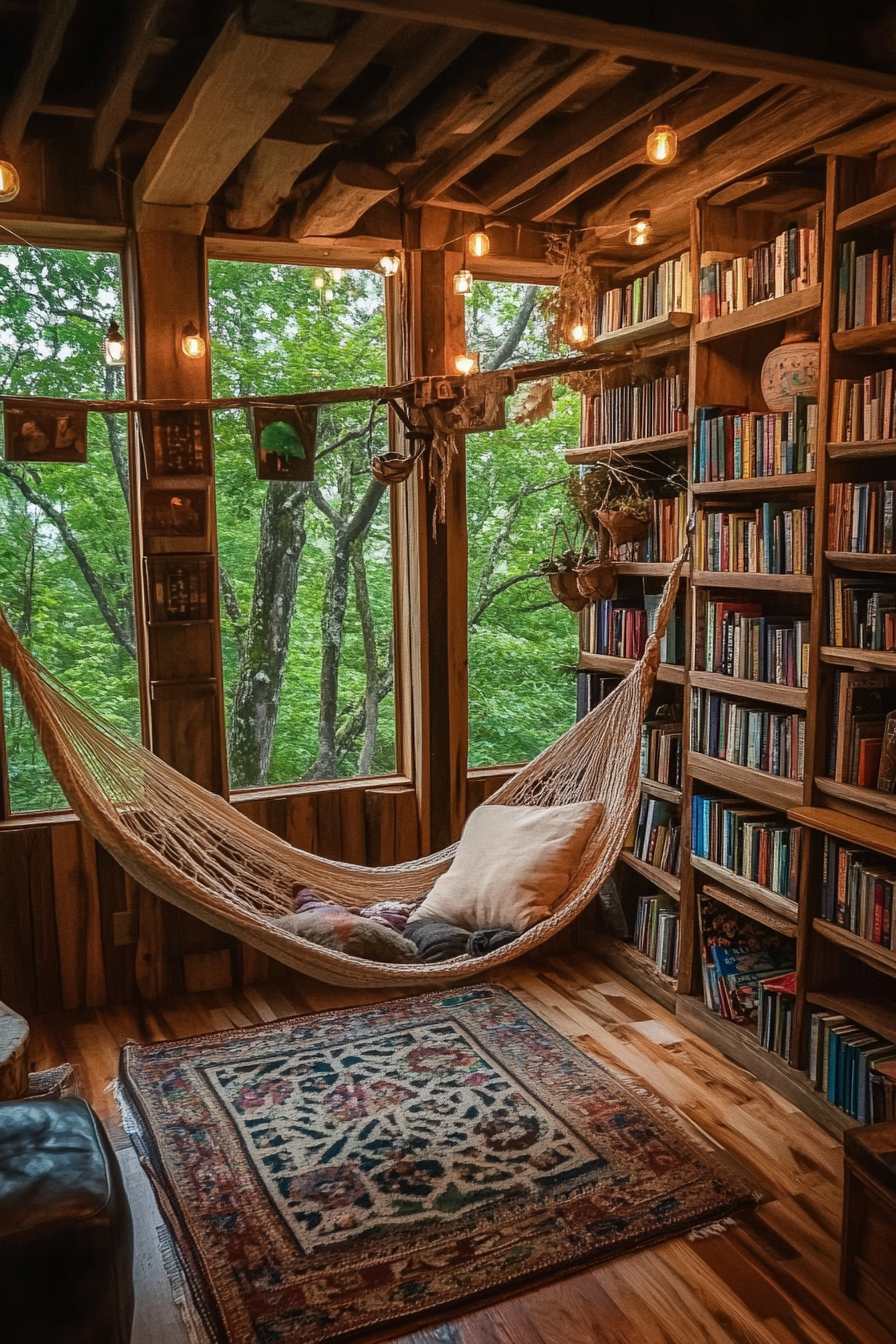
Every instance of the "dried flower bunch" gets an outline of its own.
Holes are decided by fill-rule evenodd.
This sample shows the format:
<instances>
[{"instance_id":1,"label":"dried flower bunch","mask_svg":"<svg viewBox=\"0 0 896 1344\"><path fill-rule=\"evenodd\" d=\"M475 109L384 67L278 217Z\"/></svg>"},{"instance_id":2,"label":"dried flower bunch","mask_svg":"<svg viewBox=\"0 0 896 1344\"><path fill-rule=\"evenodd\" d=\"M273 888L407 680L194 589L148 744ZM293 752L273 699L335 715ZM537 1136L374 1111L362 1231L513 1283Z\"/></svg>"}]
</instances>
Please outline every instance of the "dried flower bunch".
<instances>
[{"instance_id":1,"label":"dried flower bunch","mask_svg":"<svg viewBox=\"0 0 896 1344\"><path fill-rule=\"evenodd\" d=\"M576 325L581 323L591 329L595 307L596 293L590 260L587 253L572 242L571 236L550 234L546 246L546 255L549 262L560 265L562 269L559 284L547 291L541 302L542 311L547 321L547 341L550 349L557 355L570 347L569 332Z\"/></svg>"}]
</instances>

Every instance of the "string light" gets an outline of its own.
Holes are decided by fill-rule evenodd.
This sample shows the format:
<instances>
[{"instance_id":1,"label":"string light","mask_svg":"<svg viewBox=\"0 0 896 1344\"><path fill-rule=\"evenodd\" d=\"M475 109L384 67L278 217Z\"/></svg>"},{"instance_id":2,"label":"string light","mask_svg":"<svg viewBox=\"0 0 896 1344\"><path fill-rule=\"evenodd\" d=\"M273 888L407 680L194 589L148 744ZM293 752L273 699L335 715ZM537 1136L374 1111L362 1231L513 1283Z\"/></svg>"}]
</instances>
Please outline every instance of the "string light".
<instances>
[{"instance_id":1,"label":"string light","mask_svg":"<svg viewBox=\"0 0 896 1344\"><path fill-rule=\"evenodd\" d=\"M318 290L323 290L326 284L325 276L319 274L314 276L313 283L314 287Z\"/></svg>"},{"instance_id":2,"label":"string light","mask_svg":"<svg viewBox=\"0 0 896 1344\"><path fill-rule=\"evenodd\" d=\"M105 361L108 366L117 367L123 366L125 362L125 339L119 329L117 321L113 319L110 323L106 333L104 343Z\"/></svg>"},{"instance_id":3,"label":"string light","mask_svg":"<svg viewBox=\"0 0 896 1344\"><path fill-rule=\"evenodd\" d=\"M394 276L398 273L400 266L400 259L394 251L386 254L380 258L379 267L383 274L388 277Z\"/></svg>"},{"instance_id":4,"label":"string light","mask_svg":"<svg viewBox=\"0 0 896 1344\"><path fill-rule=\"evenodd\" d=\"M468 243L468 249L471 255L480 258L487 256L490 250L490 241L487 233L483 230L477 230L471 234Z\"/></svg>"},{"instance_id":5,"label":"string light","mask_svg":"<svg viewBox=\"0 0 896 1344\"><path fill-rule=\"evenodd\" d=\"M665 123L653 127L648 136L646 147L647 156L650 161L659 166L665 166L671 163L677 154L678 144L678 137L674 129Z\"/></svg>"},{"instance_id":6,"label":"string light","mask_svg":"<svg viewBox=\"0 0 896 1344\"><path fill-rule=\"evenodd\" d=\"M467 352L457 356L454 362L456 370L461 374L465 376L473 372L479 372L479 352Z\"/></svg>"},{"instance_id":7,"label":"string light","mask_svg":"<svg viewBox=\"0 0 896 1344\"><path fill-rule=\"evenodd\" d=\"M464 267L455 274L453 284L455 294L466 295L472 293L473 283L473 277L471 272Z\"/></svg>"},{"instance_id":8,"label":"string light","mask_svg":"<svg viewBox=\"0 0 896 1344\"><path fill-rule=\"evenodd\" d=\"M182 329L181 347L183 352L187 357L195 359L202 358L206 351L206 344L194 323L190 321Z\"/></svg>"},{"instance_id":9,"label":"string light","mask_svg":"<svg viewBox=\"0 0 896 1344\"><path fill-rule=\"evenodd\" d=\"M649 210L639 210L631 213L627 239L629 244L637 246L645 245L650 240L652 233Z\"/></svg>"},{"instance_id":10,"label":"string light","mask_svg":"<svg viewBox=\"0 0 896 1344\"><path fill-rule=\"evenodd\" d=\"M574 344L583 344L588 340L589 332L587 325L582 322L578 322L571 327L569 333L569 339Z\"/></svg>"},{"instance_id":11,"label":"string light","mask_svg":"<svg viewBox=\"0 0 896 1344\"><path fill-rule=\"evenodd\" d=\"M20 188L20 178L17 170L10 162L0 159L0 203L5 203L11 201L18 195Z\"/></svg>"}]
</instances>

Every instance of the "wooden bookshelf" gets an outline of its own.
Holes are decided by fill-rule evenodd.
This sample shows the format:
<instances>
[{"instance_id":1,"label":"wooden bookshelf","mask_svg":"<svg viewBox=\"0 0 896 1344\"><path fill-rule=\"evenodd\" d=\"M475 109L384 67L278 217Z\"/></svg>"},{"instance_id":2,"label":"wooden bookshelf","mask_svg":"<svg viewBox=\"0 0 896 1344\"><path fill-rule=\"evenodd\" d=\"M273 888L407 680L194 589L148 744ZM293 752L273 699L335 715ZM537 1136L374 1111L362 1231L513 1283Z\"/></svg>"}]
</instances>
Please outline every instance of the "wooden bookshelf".
<instances>
[{"instance_id":1,"label":"wooden bookshelf","mask_svg":"<svg viewBox=\"0 0 896 1344\"><path fill-rule=\"evenodd\" d=\"M878 945L826 920L815 918L813 922L813 929L821 938L838 946L869 965L891 976L896 976L896 951Z\"/></svg>"},{"instance_id":2,"label":"wooden bookshelf","mask_svg":"<svg viewBox=\"0 0 896 1344\"><path fill-rule=\"evenodd\" d=\"M896 572L896 554L888 554L856 552L826 551L825 556L828 563L842 569L860 572L872 572L887 573Z\"/></svg>"},{"instance_id":3,"label":"wooden bookshelf","mask_svg":"<svg viewBox=\"0 0 896 1344\"><path fill-rule=\"evenodd\" d=\"M617 574L621 576L667 578L673 567L673 562L652 562L618 561L613 563L615 567ZM682 567L682 577L686 578L690 572L690 566L686 563Z\"/></svg>"},{"instance_id":4,"label":"wooden bookshelf","mask_svg":"<svg viewBox=\"0 0 896 1344\"><path fill-rule=\"evenodd\" d=\"M664 435L627 441L609 445L584 446L568 450L565 454L565 460L572 465L580 465L606 461L616 458L626 458L686 448L689 440L689 430Z\"/></svg>"},{"instance_id":5,"label":"wooden bookshelf","mask_svg":"<svg viewBox=\"0 0 896 1344\"><path fill-rule=\"evenodd\" d=\"M622 862L652 883L660 890L676 899L680 898L680 878L656 868L642 860L635 857L631 851L623 850L620 856Z\"/></svg>"},{"instance_id":6,"label":"wooden bookshelf","mask_svg":"<svg viewBox=\"0 0 896 1344\"><path fill-rule=\"evenodd\" d=\"M693 495L701 497L708 496L712 497L736 494L758 494L788 492L795 492L815 489L817 475L815 471L811 472L752 477L748 478L706 482L694 482L692 486Z\"/></svg>"},{"instance_id":7,"label":"wooden bookshelf","mask_svg":"<svg viewBox=\"0 0 896 1344\"><path fill-rule=\"evenodd\" d=\"M630 942L608 936L601 933L594 933L592 944L595 952L610 968L618 972L669 1011L675 1013L676 981L662 973L654 962Z\"/></svg>"},{"instance_id":8,"label":"wooden bookshelf","mask_svg":"<svg viewBox=\"0 0 896 1344\"><path fill-rule=\"evenodd\" d=\"M896 858L896 828L889 828L858 817L829 808L805 806L789 809L787 814L789 819L812 830L820 831L864 848L871 849L892 858Z\"/></svg>"},{"instance_id":9,"label":"wooden bookshelf","mask_svg":"<svg viewBox=\"0 0 896 1344\"><path fill-rule=\"evenodd\" d=\"M822 285L818 284L777 299L770 299L705 322L698 323L694 331L695 340L698 344L741 333L784 321L801 313L806 313L820 307L822 299Z\"/></svg>"},{"instance_id":10,"label":"wooden bookshelf","mask_svg":"<svg viewBox=\"0 0 896 1344\"><path fill-rule=\"evenodd\" d=\"M640 780L641 794L663 800L677 805L681 805L682 795L681 788L657 781L641 775Z\"/></svg>"},{"instance_id":11,"label":"wooden bookshelf","mask_svg":"<svg viewBox=\"0 0 896 1344\"><path fill-rule=\"evenodd\" d=\"M896 671L896 652L859 649L836 646L820 646L819 655L821 661L832 665L859 668L865 667Z\"/></svg>"},{"instance_id":12,"label":"wooden bookshelf","mask_svg":"<svg viewBox=\"0 0 896 1344\"><path fill-rule=\"evenodd\" d=\"M579 670L601 672L607 675L627 675L634 665L635 660L609 655L595 654L581 650L579 656ZM657 673L657 679L662 682L685 685L685 669L683 665L661 663Z\"/></svg>"},{"instance_id":13,"label":"wooden bookshelf","mask_svg":"<svg viewBox=\"0 0 896 1344\"><path fill-rule=\"evenodd\" d=\"M801 803L804 791L802 782L778 777L759 770L738 765L690 750L688 754L687 770L690 777L730 793L735 793L770 807L784 811Z\"/></svg>"},{"instance_id":14,"label":"wooden bookshelf","mask_svg":"<svg viewBox=\"0 0 896 1344\"><path fill-rule=\"evenodd\" d=\"M859 327L844 331L836 331L832 333L832 342L835 350L842 353L855 352L880 353L896 353L896 322L889 322Z\"/></svg>"},{"instance_id":15,"label":"wooden bookshelf","mask_svg":"<svg viewBox=\"0 0 896 1344\"><path fill-rule=\"evenodd\" d=\"M720 571L692 570L691 581L695 587L741 589L811 594L813 590L813 577L809 575L784 575L760 573L744 573L736 571Z\"/></svg>"},{"instance_id":16,"label":"wooden bookshelf","mask_svg":"<svg viewBox=\"0 0 896 1344\"><path fill-rule=\"evenodd\" d=\"M827 797L840 800L862 807L888 814L896 820L896 795L869 788L846 784L824 776L815 776L815 786L818 791Z\"/></svg>"},{"instance_id":17,"label":"wooden bookshelf","mask_svg":"<svg viewBox=\"0 0 896 1344\"><path fill-rule=\"evenodd\" d=\"M689 674L689 683L692 687L708 690L736 698L747 698L765 702L784 705L794 709L806 709L808 693L805 688L785 686L777 684L727 676L723 674L692 670Z\"/></svg>"},{"instance_id":18,"label":"wooden bookshelf","mask_svg":"<svg viewBox=\"0 0 896 1344\"><path fill-rule=\"evenodd\" d=\"M692 322L692 314L688 312L671 312L613 332L598 335L588 349L587 353L618 351L680 333L686 333Z\"/></svg>"},{"instance_id":19,"label":"wooden bookshelf","mask_svg":"<svg viewBox=\"0 0 896 1344\"><path fill-rule=\"evenodd\" d=\"M754 917L770 924L770 916L781 923L779 931L791 936L795 936L800 908L796 901L772 891L709 860L692 854L690 861L696 871L718 884L721 891L717 899L730 902L732 892L750 904ZM705 885L703 890L710 891Z\"/></svg>"},{"instance_id":20,"label":"wooden bookshelf","mask_svg":"<svg viewBox=\"0 0 896 1344\"><path fill-rule=\"evenodd\" d=\"M836 229L839 233L888 221L896 222L896 189L890 189L840 211L836 218Z\"/></svg>"},{"instance_id":21,"label":"wooden bookshelf","mask_svg":"<svg viewBox=\"0 0 896 1344\"><path fill-rule=\"evenodd\" d=\"M887 1039L896 1042L896 1007L893 1000L887 1000L879 996L863 996L855 993L833 989L807 990L806 1001L816 1007L839 1013Z\"/></svg>"},{"instance_id":22,"label":"wooden bookshelf","mask_svg":"<svg viewBox=\"0 0 896 1344\"><path fill-rule=\"evenodd\" d=\"M827 451L830 458L834 460L843 459L853 459L874 458L882 456L889 456L896 453L896 439L882 439L827 443Z\"/></svg>"}]
</instances>

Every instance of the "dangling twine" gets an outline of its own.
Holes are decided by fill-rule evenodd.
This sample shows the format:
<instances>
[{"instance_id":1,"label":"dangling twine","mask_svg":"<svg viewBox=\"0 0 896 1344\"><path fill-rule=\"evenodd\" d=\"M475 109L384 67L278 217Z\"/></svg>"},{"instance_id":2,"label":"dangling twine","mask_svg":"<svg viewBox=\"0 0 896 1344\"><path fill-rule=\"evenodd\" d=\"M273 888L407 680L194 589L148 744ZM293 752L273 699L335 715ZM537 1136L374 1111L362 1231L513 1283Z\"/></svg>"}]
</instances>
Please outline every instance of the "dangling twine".
<instances>
[{"instance_id":1,"label":"dangling twine","mask_svg":"<svg viewBox=\"0 0 896 1344\"><path fill-rule=\"evenodd\" d=\"M436 541L438 524L447 522L447 485L453 458L457 451L456 441L454 435L435 433L432 438L429 456L429 483L434 487L436 494L432 517L432 539Z\"/></svg>"}]
</instances>

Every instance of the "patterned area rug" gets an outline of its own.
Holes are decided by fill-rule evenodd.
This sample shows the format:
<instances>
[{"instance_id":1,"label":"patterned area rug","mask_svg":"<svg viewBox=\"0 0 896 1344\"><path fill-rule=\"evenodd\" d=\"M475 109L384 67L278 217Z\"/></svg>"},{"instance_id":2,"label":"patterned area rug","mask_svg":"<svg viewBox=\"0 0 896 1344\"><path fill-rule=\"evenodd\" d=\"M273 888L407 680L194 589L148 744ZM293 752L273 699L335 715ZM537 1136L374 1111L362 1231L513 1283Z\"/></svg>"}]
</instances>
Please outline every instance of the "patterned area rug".
<instances>
[{"instance_id":1,"label":"patterned area rug","mask_svg":"<svg viewBox=\"0 0 896 1344\"><path fill-rule=\"evenodd\" d=\"M176 1042L123 1047L119 1093L127 1127L153 1176L211 1338L230 1344L308 1344L369 1332L394 1334L723 1217L755 1199L745 1184L695 1146L655 1100L619 1080L549 1027L501 986L481 985L365 1007L298 1018Z\"/></svg>"}]
</instances>

